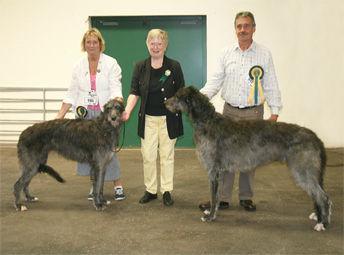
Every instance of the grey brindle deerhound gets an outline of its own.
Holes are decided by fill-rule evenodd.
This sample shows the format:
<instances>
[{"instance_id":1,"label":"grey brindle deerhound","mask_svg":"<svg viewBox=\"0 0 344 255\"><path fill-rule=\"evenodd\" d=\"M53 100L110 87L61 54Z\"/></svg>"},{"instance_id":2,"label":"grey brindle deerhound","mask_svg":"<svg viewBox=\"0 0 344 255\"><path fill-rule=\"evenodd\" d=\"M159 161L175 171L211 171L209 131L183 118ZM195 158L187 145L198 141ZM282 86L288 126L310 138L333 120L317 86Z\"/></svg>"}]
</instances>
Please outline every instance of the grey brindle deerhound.
<instances>
[{"instance_id":1,"label":"grey brindle deerhound","mask_svg":"<svg viewBox=\"0 0 344 255\"><path fill-rule=\"evenodd\" d=\"M102 198L103 183L107 165L114 156L120 132L122 122L120 120L124 107L122 102L115 100L110 100L104 107L104 111L95 119L58 119L35 124L29 127L21 133L17 147L18 157L21 170L20 176L14 187L14 193L15 207L17 211L23 211L27 209L21 202L20 195L22 189L28 202L37 200L37 198L30 196L28 189L29 184L32 178L38 173L46 172L60 182L65 182L57 172L46 164L49 151L55 151L67 159L90 164L91 168L91 175L93 182L93 204L96 210L103 210L107 201Z\"/></svg>"},{"instance_id":2,"label":"grey brindle deerhound","mask_svg":"<svg viewBox=\"0 0 344 255\"><path fill-rule=\"evenodd\" d=\"M198 157L208 174L211 197L211 208L201 220L206 221L211 221L215 219L219 203L219 187L222 183L224 172L247 172L275 161L286 162L298 186L307 192L314 200L316 213L310 214L310 219L319 221L314 229L318 231L325 230L330 221L331 200L325 193L323 189L323 176L326 163L326 153L323 143L311 130L291 124L261 120L244 120L236 121L229 117L225 117L215 111L214 107L207 97L192 86L180 89L174 96L165 102L167 108L171 111L184 110L193 123L194 131L194 138Z\"/></svg>"}]
</instances>

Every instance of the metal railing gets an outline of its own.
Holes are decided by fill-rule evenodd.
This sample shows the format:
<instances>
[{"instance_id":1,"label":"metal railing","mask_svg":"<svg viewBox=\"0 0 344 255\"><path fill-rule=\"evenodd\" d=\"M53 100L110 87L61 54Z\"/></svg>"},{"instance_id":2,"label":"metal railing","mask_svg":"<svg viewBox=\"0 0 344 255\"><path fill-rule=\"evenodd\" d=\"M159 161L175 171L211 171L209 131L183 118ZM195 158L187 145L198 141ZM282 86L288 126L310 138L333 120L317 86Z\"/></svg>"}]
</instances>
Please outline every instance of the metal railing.
<instances>
[{"instance_id":1,"label":"metal railing","mask_svg":"<svg viewBox=\"0 0 344 255\"><path fill-rule=\"evenodd\" d=\"M66 88L46 88L0 87L0 145L13 144L17 143L20 134L27 126L47 120L47 114L52 113L57 113L60 108L48 109L47 104L52 103L61 103L64 98L58 98L55 94L50 98L47 97L47 93L60 92L68 91ZM31 118L30 115L34 115L35 116Z\"/></svg>"}]
</instances>

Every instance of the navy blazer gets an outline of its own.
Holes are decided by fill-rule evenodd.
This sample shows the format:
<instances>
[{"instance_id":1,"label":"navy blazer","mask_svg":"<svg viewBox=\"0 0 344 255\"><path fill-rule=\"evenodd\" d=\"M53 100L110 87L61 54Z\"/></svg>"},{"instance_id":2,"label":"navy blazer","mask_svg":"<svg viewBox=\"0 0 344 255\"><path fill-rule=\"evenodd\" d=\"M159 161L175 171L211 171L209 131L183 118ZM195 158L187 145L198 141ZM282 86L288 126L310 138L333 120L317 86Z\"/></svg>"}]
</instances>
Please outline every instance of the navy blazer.
<instances>
[{"instance_id":1,"label":"navy blazer","mask_svg":"<svg viewBox=\"0 0 344 255\"><path fill-rule=\"evenodd\" d=\"M145 124L145 110L148 97L150 79L151 67L151 57L150 57L136 63L134 69L131 84L130 94L136 95L141 97L141 102L139 114L138 131L138 135L142 138L144 138ZM180 88L185 87L185 83L183 73L179 62L168 58L164 56L163 64L161 74L162 78L166 70L170 70L171 74L168 76L164 82L161 82L161 88L164 99L164 101L174 96L175 94ZM167 126L168 132L170 139L174 139L179 136L183 135L183 130L182 115L181 111L173 113L167 110L166 116Z\"/></svg>"}]
</instances>

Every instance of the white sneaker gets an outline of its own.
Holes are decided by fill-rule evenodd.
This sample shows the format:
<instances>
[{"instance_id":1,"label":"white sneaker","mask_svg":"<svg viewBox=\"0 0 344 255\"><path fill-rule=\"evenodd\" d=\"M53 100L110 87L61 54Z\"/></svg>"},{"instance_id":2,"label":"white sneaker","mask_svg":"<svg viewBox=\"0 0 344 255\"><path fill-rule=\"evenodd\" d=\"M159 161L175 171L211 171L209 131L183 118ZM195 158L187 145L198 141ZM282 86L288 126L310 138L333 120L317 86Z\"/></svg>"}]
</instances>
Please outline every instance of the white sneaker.
<instances>
[{"instance_id":1,"label":"white sneaker","mask_svg":"<svg viewBox=\"0 0 344 255\"><path fill-rule=\"evenodd\" d=\"M125 195L123 189L121 188L116 188L115 191L115 199L116 201L120 201L125 199Z\"/></svg>"}]
</instances>

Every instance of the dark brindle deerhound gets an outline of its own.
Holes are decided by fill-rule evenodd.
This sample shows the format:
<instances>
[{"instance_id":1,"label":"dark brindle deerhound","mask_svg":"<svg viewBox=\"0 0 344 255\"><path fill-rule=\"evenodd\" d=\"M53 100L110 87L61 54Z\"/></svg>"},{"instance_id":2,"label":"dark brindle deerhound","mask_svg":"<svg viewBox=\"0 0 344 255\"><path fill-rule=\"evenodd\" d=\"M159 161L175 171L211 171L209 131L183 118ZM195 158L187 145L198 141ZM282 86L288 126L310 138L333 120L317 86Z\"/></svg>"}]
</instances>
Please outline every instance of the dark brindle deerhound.
<instances>
[{"instance_id":1,"label":"dark brindle deerhound","mask_svg":"<svg viewBox=\"0 0 344 255\"><path fill-rule=\"evenodd\" d=\"M102 198L103 183L107 165L114 156L121 128L121 115L124 110L123 102L112 100L104 105L104 111L95 119L59 119L38 123L28 128L21 133L18 144L18 157L21 170L20 177L14 186L14 193L15 207L17 211L22 211L27 210L25 206L21 204L20 193L23 188L27 201L35 201L38 199L29 195L28 186L32 178L38 173L44 172L49 174L60 182L65 182L56 171L46 164L49 151L55 151L66 158L77 161L90 164L91 168L91 175L93 182L93 203L96 210L101 210L105 209L106 200Z\"/></svg>"},{"instance_id":2,"label":"dark brindle deerhound","mask_svg":"<svg viewBox=\"0 0 344 255\"><path fill-rule=\"evenodd\" d=\"M166 107L171 111L184 110L193 123L194 131L194 140L196 145L198 158L208 173L211 197L211 208L201 220L206 221L211 221L215 219L219 203L219 184L222 185L223 172L247 172L275 161L286 162L294 177L297 185L307 192L314 200L316 213L311 214L310 219L317 220L318 224L314 228L318 231L325 230L330 221L330 213L331 201L322 188L324 170L326 163L326 153L322 141L310 130L296 125L279 122L256 120L250 121L246 120L236 121L229 117L225 117L215 111L214 106L209 102L208 98L193 87L187 87L179 90L175 96L166 101Z\"/></svg>"}]
</instances>

